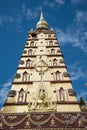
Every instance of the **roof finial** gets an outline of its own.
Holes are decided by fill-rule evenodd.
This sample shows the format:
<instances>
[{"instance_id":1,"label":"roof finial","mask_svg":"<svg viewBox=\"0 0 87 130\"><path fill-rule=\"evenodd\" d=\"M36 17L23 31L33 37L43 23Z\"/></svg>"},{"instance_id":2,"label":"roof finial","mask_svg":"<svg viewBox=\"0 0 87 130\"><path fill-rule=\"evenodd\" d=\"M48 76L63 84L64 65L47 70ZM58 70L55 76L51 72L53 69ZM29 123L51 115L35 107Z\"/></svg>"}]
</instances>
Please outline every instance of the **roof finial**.
<instances>
[{"instance_id":1,"label":"roof finial","mask_svg":"<svg viewBox=\"0 0 87 130\"><path fill-rule=\"evenodd\" d=\"M49 29L49 25L48 24L45 20L43 15L42 8L41 11L40 19L37 24L36 27L36 29L47 29L48 30Z\"/></svg>"},{"instance_id":2,"label":"roof finial","mask_svg":"<svg viewBox=\"0 0 87 130\"><path fill-rule=\"evenodd\" d=\"M43 13L41 8L41 13L40 20L44 20L44 18Z\"/></svg>"}]
</instances>

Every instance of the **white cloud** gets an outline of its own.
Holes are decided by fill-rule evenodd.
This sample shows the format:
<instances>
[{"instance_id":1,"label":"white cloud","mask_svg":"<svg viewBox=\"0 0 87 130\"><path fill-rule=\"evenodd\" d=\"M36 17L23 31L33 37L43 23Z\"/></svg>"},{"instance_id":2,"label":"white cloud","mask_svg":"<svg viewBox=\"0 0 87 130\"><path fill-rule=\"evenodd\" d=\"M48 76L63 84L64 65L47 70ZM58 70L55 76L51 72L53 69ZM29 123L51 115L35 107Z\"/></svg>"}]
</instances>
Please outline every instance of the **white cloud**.
<instances>
[{"instance_id":1,"label":"white cloud","mask_svg":"<svg viewBox=\"0 0 87 130\"><path fill-rule=\"evenodd\" d=\"M5 102L8 92L10 88L9 88L11 85L11 81L9 79L7 82L1 85L0 86L0 104L3 104Z\"/></svg>"},{"instance_id":2,"label":"white cloud","mask_svg":"<svg viewBox=\"0 0 87 130\"><path fill-rule=\"evenodd\" d=\"M78 4L80 1L81 0L71 0L71 3L74 5Z\"/></svg>"},{"instance_id":3,"label":"white cloud","mask_svg":"<svg viewBox=\"0 0 87 130\"><path fill-rule=\"evenodd\" d=\"M11 85L11 82L8 82L2 85L3 87L7 87Z\"/></svg>"},{"instance_id":4,"label":"white cloud","mask_svg":"<svg viewBox=\"0 0 87 130\"><path fill-rule=\"evenodd\" d=\"M14 22L14 18L12 16L8 16L5 15L1 16L0 17L0 24L1 26L5 24L13 24Z\"/></svg>"},{"instance_id":5,"label":"white cloud","mask_svg":"<svg viewBox=\"0 0 87 130\"><path fill-rule=\"evenodd\" d=\"M67 32L63 32L61 29L57 28L59 29L56 29L59 41L59 43L60 41L62 45L65 45L67 43L72 43L78 40L77 39L77 38L74 37L74 35L71 35L70 32L66 31ZM73 41L73 39L74 39L74 40Z\"/></svg>"},{"instance_id":6,"label":"white cloud","mask_svg":"<svg viewBox=\"0 0 87 130\"><path fill-rule=\"evenodd\" d=\"M36 18L38 15L39 14L38 11L40 11L40 7L33 9L29 8L24 4L22 4L21 8L21 12L15 12L14 14L10 15L0 15L0 26L4 26L4 25L9 27L10 26L15 26L19 31L19 27L21 30L22 26L23 20L27 20L31 21L31 20Z\"/></svg>"},{"instance_id":7,"label":"white cloud","mask_svg":"<svg viewBox=\"0 0 87 130\"><path fill-rule=\"evenodd\" d=\"M44 6L48 6L52 8L53 7L55 6L55 2L51 2L45 1L43 3Z\"/></svg>"},{"instance_id":8,"label":"white cloud","mask_svg":"<svg viewBox=\"0 0 87 130\"><path fill-rule=\"evenodd\" d=\"M71 0L71 3L75 6L79 4L85 4L87 1L85 0Z\"/></svg>"},{"instance_id":9,"label":"white cloud","mask_svg":"<svg viewBox=\"0 0 87 130\"><path fill-rule=\"evenodd\" d=\"M76 80L82 80L80 79L84 80L87 80L87 70L84 71L83 67L84 66L80 65L80 61L77 61L75 64L71 65L68 66L68 69L70 74L71 80L75 81Z\"/></svg>"},{"instance_id":10,"label":"white cloud","mask_svg":"<svg viewBox=\"0 0 87 130\"><path fill-rule=\"evenodd\" d=\"M81 91L81 93L77 94L78 101L80 98L80 97L84 97L83 98L87 97L87 91Z\"/></svg>"},{"instance_id":11,"label":"white cloud","mask_svg":"<svg viewBox=\"0 0 87 130\"><path fill-rule=\"evenodd\" d=\"M38 14L38 13L37 9L35 12L35 10L27 9L25 13L25 17L29 20L36 18Z\"/></svg>"},{"instance_id":12,"label":"white cloud","mask_svg":"<svg viewBox=\"0 0 87 130\"><path fill-rule=\"evenodd\" d=\"M28 20L35 19L38 15L39 10L40 12L41 7L39 6L35 8L28 8L26 4L22 4L21 9L22 7L22 11L23 13L21 15L23 18Z\"/></svg>"},{"instance_id":13,"label":"white cloud","mask_svg":"<svg viewBox=\"0 0 87 130\"><path fill-rule=\"evenodd\" d=\"M72 67L69 66L71 78L73 80L86 79L86 76L84 75L87 75L87 72L86 71L84 72L81 67L73 65L72 66Z\"/></svg>"},{"instance_id":14,"label":"white cloud","mask_svg":"<svg viewBox=\"0 0 87 130\"><path fill-rule=\"evenodd\" d=\"M80 61L78 61L78 62L70 66L70 64L68 67L71 79L71 80L75 82L76 81L81 81L81 80L85 82L87 79L87 70L84 71L83 68L84 64L83 66L80 65ZM83 97L85 99L86 98L87 100L86 96L87 98L87 91L83 90L86 88L81 88L83 89L76 87L77 91L78 89L77 94L77 98L79 101L80 97ZM83 83L84 87L86 87L86 85L87 84ZM80 85L80 87L81 87L81 86Z\"/></svg>"},{"instance_id":15,"label":"white cloud","mask_svg":"<svg viewBox=\"0 0 87 130\"><path fill-rule=\"evenodd\" d=\"M21 25L23 17L21 16L23 15L17 14L15 16L11 16L10 14L10 16L4 15L0 16L0 26L4 26L2 25L9 26L14 26L18 27L16 26Z\"/></svg>"},{"instance_id":16,"label":"white cloud","mask_svg":"<svg viewBox=\"0 0 87 130\"><path fill-rule=\"evenodd\" d=\"M55 0L56 3L60 4L64 4L65 3L64 0Z\"/></svg>"},{"instance_id":17,"label":"white cloud","mask_svg":"<svg viewBox=\"0 0 87 130\"><path fill-rule=\"evenodd\" d=\"M76 14L76 21L82 23L86 22L87 24L87 16L86 18L87 14L87 11L82 11L84 12L80 11L77 11Z\"/></svg>"},{"instance_id":18,"label":"white cloud","mask_svg":"<svg viewBox=\"0 0 87 130\"><path fill-rule=\"evenodd\" d=\"M6 99L9 89L10 88L5 87L1 89L0 92L0 104L4 103Z\"/></svg>"},{"instance_id":19,"label":"white cloud","mask_svg":"<svg viewBox=\"0 0 87 130\"><path fill-rule=\"evenodd\" d=\"M67 30L64 31L58 28L56 29L57 31L57 36L58 34L59 43L60 41L62 45L70 44L74 47L77 47L81 49L86 56L87 54L87 27L86 25L87 21L87 17L84 16L87 16L87 11L85 12L77 11L75 17L74 21L72 21L71 25L67 26L69 27L65 29Z\"/></svg>"},{"instance_id":20,"label":"white cloud","mask_svg":"<svg viewBox=\"0 0 87 130\"><path fill-rule=\"evenodd\" d=\"M27 8L25 4L22 4L22 12L25 13L26 12L26 8Z\"/></svg>"},{"instance_id":21,"label":"white cloud","mask_svg":"<svg viewBox=\"0 0 87 130\"><path fill-rule=\"evenodd\" d=\"M66 2L63 0L56 0L49 2L50 1L45 1L43 2L44 6L48 6L52 8L55 6L59 6L64 4Z\"/></svg>"},{"instance_id":22,"label":"white cloud","mask_svg":"<svg viewBox=\"0 0 87 130\"><path fill-rule=\"evenodd\" d=\"M63 31L59 29L56 29L57 31L58 38L60 43L62 44L60 45L64 45L63 46L67 44L71 44L73 47L77 47L81 49L86 56L87 54L87 43L86 45L87 39L87 32L84 30L83 31L82 33L82 29L83 29L85 28L78 28L77 30L73 30L71 33L69 30Z\"/></svg>"}]
</instances>

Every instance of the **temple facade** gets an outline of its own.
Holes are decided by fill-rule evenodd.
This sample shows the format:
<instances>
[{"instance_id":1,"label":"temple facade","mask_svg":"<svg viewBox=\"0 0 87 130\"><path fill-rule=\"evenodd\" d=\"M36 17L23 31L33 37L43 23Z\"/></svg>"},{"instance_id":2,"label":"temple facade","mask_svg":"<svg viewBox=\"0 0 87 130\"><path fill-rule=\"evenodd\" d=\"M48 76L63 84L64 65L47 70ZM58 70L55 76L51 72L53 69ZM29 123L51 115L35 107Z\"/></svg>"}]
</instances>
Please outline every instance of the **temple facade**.
<instances>
[{"instance_id":1,"label":"temple facade","mask_svg":"<svg viewBox=\"0 0 87 130\"><path fill-rule=\"evenodd\" d=\"M67 72L67 68L60 46L59 42L57 38L55 30L51 29L50 29L48 24L45 20L43 16L43 13L41 12L40 20L37 22L35 30L31 30L28 32L28 36L24 47L16 73L13 80L11 89L8 94L7 97L6 102L5 102L0 114L1 117L0 122L0 128L6 130L6 129L23 130L72 130L70 129L77 130L85 130L87 127L87 112L82 114L81 109L81 108L76 98L76 93L74 89L73 90L72 82L70 78L70 74Z\"/></svg>"}]
</instances>

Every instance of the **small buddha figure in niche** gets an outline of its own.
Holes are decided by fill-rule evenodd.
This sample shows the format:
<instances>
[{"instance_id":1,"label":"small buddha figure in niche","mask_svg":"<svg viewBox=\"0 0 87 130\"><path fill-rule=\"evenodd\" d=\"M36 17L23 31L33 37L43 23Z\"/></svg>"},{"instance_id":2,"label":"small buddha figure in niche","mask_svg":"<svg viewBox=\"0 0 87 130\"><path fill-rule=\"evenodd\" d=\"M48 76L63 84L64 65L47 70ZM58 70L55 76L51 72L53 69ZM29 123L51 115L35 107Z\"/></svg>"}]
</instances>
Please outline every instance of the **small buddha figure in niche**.
<instances>
[{"instance_id":1,"label":"small buddha figure in niche","mask_svg":"<svg viewBox=\"0 0 87 130\"><path fill-rule=\"evenodd\" d=\"M51 38L51 34L50 35L49 33L48 38Z\"/></svg>"},{"instance_id":2,"label":"small buddha figure in niche","mask_svg":"<svg viewBox=\"0 0 87 130\"><path fill-rule=\"evenodd\" d=\"M34 46L34 41L31 41L30 44L31 47Z\"/></svg>"},{"instance_id":3,"label":"small buddha figure in niche","mask_svg":"<svg viewBox=\"0 0 87 130\"><path fill-rule=\"evenodd\" d=\"M62 87L59 89L59 93L60 101L65 101L65 91Z\"/></svg>"},{"instance_id":4,"label":"small buddha figure in niche","mask_svg":"<svg viewBox=\"0 0 87 130\"><path fill-rule=\"evenodd\" d=\"M53 59L53 66L57 66L57 59Z\"/></svg>"},{"instance_id":5,"label":"small buddha figure in niche","mask_svg":"<svg viewBox=\"0 0 87 130\"><path fill-rule=\"evenodd\" d=\"M28 67L33 66L31 64L31 60L29 58L26 62L26 66Z\"/></svg>"},{"instance_id":6,"label":"small buddha figure in niche","mask_svg":"<svg viewBox=\"0 0 87 130\"><path fill-rule=\"evenodd\" d=\"M28 51L28 55L32 55L32 50L30 48Z\"/></svg>"},{"instance_id":7,"label":"small buddha figure in niche","mask_svg":"<svg viewBox=\"0 0 87 130\"><path fill-rule=\"evenodd\" d=\"M25 92L23 88L21 88L19 92L18 98L18 102L23 102L24 100Z\"/></svg>"},{"instance_id":8,"label":"small buddha figure in niche","mask_svg":"<svg viewBox=\"0 0 87 130\"><path fill-rule=\"evenodd\" d=\"M22 82L23 81L27 81L28 72L27 74L26 70L23 74Z\"/></svg>"},{"instance_id":9,"label":"small buddha figure in niche","mask_svg":"<svg viewBox=\"0 0 87 130\"><path fill-rule=\"evenodd\" d=\"M49 41L49 46L53 46L53 41Z\"/></svg>"},{"instance_id":10,"label":"small buddha figure in niche","mask_svg":"<svg viewBox=\"0 0 87 130\"><path fill-rule=\"evenodd\" d=\"M52 55L55 54L55 50L53 49L51 49L51 53Z\"/></svg>"},{"instance_id":11,"label":"small buddha figure in niche","mask_svg":"<svg viewBox=\"0 0 87 130\"><path fill-rule=\"evenodd\" d=\"M55 72L56 80L60 80L60 72L58 71Z\"/></svg>"}]
</instances>

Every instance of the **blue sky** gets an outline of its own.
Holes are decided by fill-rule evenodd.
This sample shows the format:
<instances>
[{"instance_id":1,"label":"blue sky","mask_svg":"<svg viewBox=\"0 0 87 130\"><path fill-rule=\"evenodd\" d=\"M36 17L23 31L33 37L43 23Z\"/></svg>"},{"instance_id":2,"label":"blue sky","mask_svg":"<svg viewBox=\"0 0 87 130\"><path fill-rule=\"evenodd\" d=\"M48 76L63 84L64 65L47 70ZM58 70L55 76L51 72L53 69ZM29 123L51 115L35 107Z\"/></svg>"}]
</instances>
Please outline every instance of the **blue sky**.
<instances>
[{"instance_id":1,"label":"blue sky","mask_svg":"<svg viewBox=\"0 0 87 130\"><path fill-rule=\"evenodd\" d=\"M16 69L18 65L23 49L27 36L28 31L35 28L40 16L40 11L42 7L45 19L49 24L49 26L56 30L57 37L59 42L68 68L68 72L70 73L72 81L73 81L73 87L76 91L77 93L77 99L79 99L81 95L85 101L86 99L87 101L87 86L85 85L87 82L87 0L0 0L0 107L2 106L6 98L6 96L11 86L11 83L16 72Z\"/></svg>"}]
</instances>

